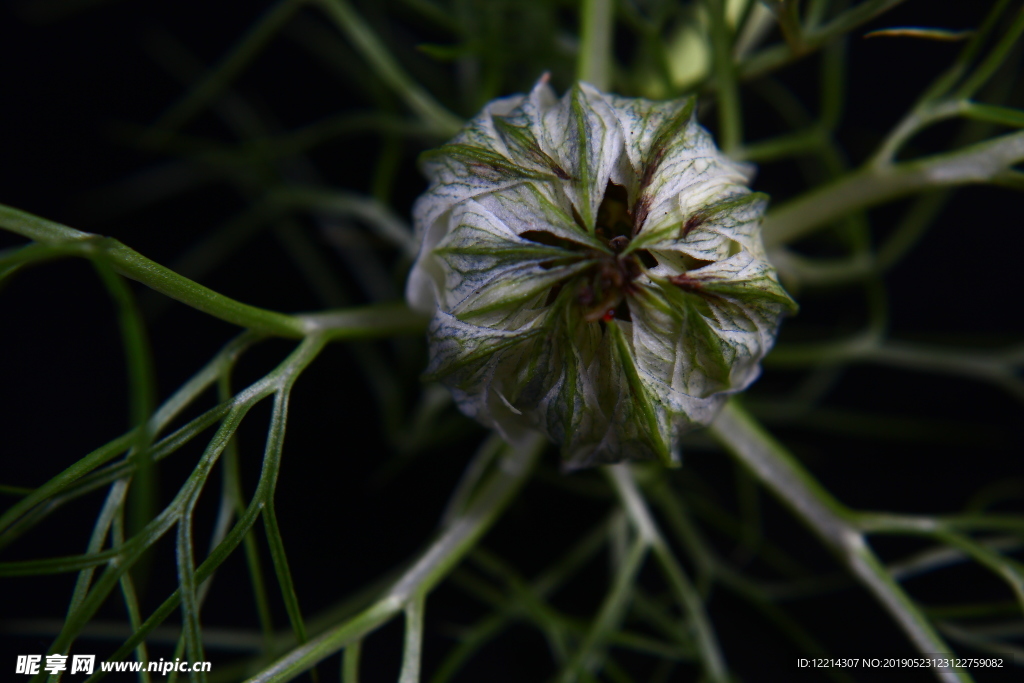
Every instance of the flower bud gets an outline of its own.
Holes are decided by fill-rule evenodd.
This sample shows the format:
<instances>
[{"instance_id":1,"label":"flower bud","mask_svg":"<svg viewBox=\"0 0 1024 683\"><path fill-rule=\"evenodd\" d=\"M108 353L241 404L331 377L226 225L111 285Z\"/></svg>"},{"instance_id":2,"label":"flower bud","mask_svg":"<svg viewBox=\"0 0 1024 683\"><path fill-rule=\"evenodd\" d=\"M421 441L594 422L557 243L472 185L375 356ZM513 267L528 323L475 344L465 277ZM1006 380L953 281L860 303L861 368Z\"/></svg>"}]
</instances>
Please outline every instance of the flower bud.
<instances>
[{"instance_id":1,"label":"flower bud","mask_svg":"<svg viewBox=\"0 0 1024 683\"><path fill-rule=\"evenodd\" d=\"M580 82L558 100L543 77L530 93L492 101L452 141L422 157L430 185L413 209L420 250L408 282L407 297L412 307L431 314L429 376L448 385L462 411L514 441L533 428L560 444L566 468L651 458L677 465L680 434L711 421L729 394L743 390L759 375L759 362L773 343L782 313L796 309L766 258L759 228L767 197L747 189L748 170L719 153L708 133L694 121L694 99L663 102L617 97Z\"/></svg>"}]
</instances>

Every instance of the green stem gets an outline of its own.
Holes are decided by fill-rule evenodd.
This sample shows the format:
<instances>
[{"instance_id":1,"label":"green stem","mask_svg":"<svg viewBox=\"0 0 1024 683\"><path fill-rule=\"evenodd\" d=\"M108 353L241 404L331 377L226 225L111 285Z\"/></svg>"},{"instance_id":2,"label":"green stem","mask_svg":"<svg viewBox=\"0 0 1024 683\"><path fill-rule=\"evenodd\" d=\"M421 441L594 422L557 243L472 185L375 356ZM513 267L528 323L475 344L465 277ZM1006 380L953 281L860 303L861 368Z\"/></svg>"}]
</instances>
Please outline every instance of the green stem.
<instances>
[{"instance_id":1,"label":"green stem","mask_svg":"<svg viewBox=\"0 0 1024 683\"><path fill-rule=\"evenodd\" d=\"M319 0L319 4L326 14L335 21L356 49L367 61L378 77L385 83L426 123L441 137L451 137L462 127L463 121L445 108L414 80L402 70L388 49L349 4L343 0Z\"/></svg>"},{"instance_id":2,"label":"green stem","mask_svg":"<svg viewBox=\"0 0 1024 683\"><path fill-rule=\"evenodd\" d=\"M250 679L248 683L277 683L291 680L332 654L358 640L404 611L408 603L427 593L447 575L497 519L526 479L546 442L541 437L533 437L527 444L510 450L501 464L486 482L470 507L450 524L440 536L381 598L352 618L298 647Z\"/></svg>"},{"instance_id":3,"label":"green stem","mask_svg":"<svg viewBox=\"0 0 1024 683\"><path fill-rule=\"evenodd\" d=\"M429 321L426 316L410 309L405 303L383 303L354 308L298 316L310 331L322 331L329 340L374 338L423 333Z\"/></svg>"},{"instance_id":4,"label":"green stem","mask_svg":"<svg viewBox=\"0 0 1024 683\"><path fill-rule=\"evenodd\" d=\"M115 239L79 231L4 205L0 205L0 226L29 239L62 249L74 254L91 259L102 258L117 272L192 307L229 322L272 335L301 339L308 330L298 318L244 304L200 285L143 256Z\"/></svg>"},{"instance_id":5,"label":"green stem","mask_svg":"<svg viewBox=\"0 0 1024 683\"><path fill-rule=\"evenodd\" d=\"M301 338L320 331L327 332L330 339L387 336L420 332L425 328L426 319L401 304L386 304L307 315L288 315L242 303L211 290L145 257L114 239L80 231L4 205L0 205L0 227L53 248L63 256L75 255L95 260L101 258L115 271L196 309L223 320L264 334L288 338Z\"/></svg>"},{"instance_id":6,"label":"green stem","mask_svg":"<svg viewBox=\"0 0 1024 683\"><path fill-rule=\"evenodd\" d=\"M777 20L785 40L793 54L798 54L802 52L802 28L800 22L798 0L770 0L769 4Z\"/></svg>"},{"instance_id":7,"label":"green stem","mask_svg":"<svg viewBox=\"0 0 1024 683\"><path fill-rule=\"evenodd\" d=\"M198 592L198 583L195 574L195 561L192 525L194 508L202 489L198 486L189 496L178 522L175 554L179 580L179 592L181 596L182 642L190 662L196 662L205 660L201 635L200 618L201 607ZM192 679L204 683L206 679L204 671Z\"/></svg>"},{"instance_id":8,"label":"green stem","mask_svg":"<svg viewBox=\"0 0 1024 683\"><path fill-rule=\"evenodd\" d=\"M346 647L343 655L342 674L342 683L358 683L358 677L362 640L356 640Z\"/></svg>"},{"instance_id":9,"label":"green stem","mask_svg":"<svg viewBox=\"0 0 1024 683\"><path fill-rule=\"evenodd\" d=\"M853 516L801 467L794 457L757 424L755 420L733 400L725 406L710 428L712 435L806 524L832 549L847 568L876 598L900 625L921 653L952 653L950 649L918 607L879 561L865 541L864 535L853 523ZM971 677L962 669L947 674L936 671L941 680L972 681Z\"/></svg>"},{"instance_id":10,"label":"green stem","mask_svg":"<svg viewBox=\"0 0 1024 683\"><path fill-rule=\"evenodd\" d=\"M227 447L243 417L252 406L274 392L289 386L316 357L323 348L326 339L315 334L298 346L287 359L268 375L236 395L234 404L207 448L202 460L174 500L144 531L149 537L136 536L125 543L118 552L118 564L110 566L90 593L89 599L76 612L91 610L85 617L90 617L102 602L110 588L105 584L110 574L115 579L130 567L141 552L138 546L151 546L170 525L162 522L166 518L172 522L185 512L183 508L197 488L201 488L216 456ZM194 571L194 584L199 586L222 564L249 532L274 492L280 467L280 449L267 448L257 488L250 504L224 539ZM111 657L109 661L120 661L148 636L150 632L166 619L184 599L183 589L179 588L164 601ZM103 675L98 669L85 683L91 683Z\"/></svg>"},{"instance_id":11,"label":"green stem","mask_svg":"<svg viewBox=\"0 0 1024 683\"><path fill-rule=\"evenodd\" d=\"M727 669L712 626L699 594L676 560L653 518L628 466L618 465L605 468L605 472L615 489L640 537L648 542L693 626L707 678L711 681L728 681Z\"/></svg>"},{"instance_id":12,"label":"green stem","mask_svg":"<svg viewBox=\"0 0 1024 683\"><path fill-rule=\"evenodd\" d=\"M153 433L148 427L149 418L153 412L156 398L156 383L151 348L142 317L130 288L101 258L92 262L117 306L129 382L129 413L131 422L136 434L136 439L129 457L135 462L135 474L129 494L129 532L134 533L146 525L155 515L158 483L150 449Z\"/></svg>"},{"instance_id":13,"label":"green stem","mask_svg":"<svg viewBox=\"0 0 1024 683\"><path fill-rule=\"evenodd\" d=\"M417 597L410 601L405 608L406 624L406 630L401 669L399 677L399 683L420 683L420 672L424 621L425 593L420 593Z\"/></svg>"},{"instance_id":14,"label":"green stem","mask_svg":"<svg viewBox=\"0 0 1024 683\"><path fill-rule=\"evenodd\" d=\"M1024 8L1021 7L1009 28L982 63L975 70L964 84L956 92L958 99L966 99L972 97L985 83L989 81L998 69L1003 66L1011 50L1015 48L1018 40L1024 32Z\"/></svg>"},{"instance_id":15,"label":"green stem","mask_svg":"<svg viewBox=\"0 0 1024 683\"><path fill-rule=\"evenodd\" d=\"M564 668L558 680L562 683L575 683L593 675L601 661L604 649L613 632L618 630L629 604L636 582L638 573L649 550L649 545L646 538L638 538L627 551L619 566L612 586L577 651Z\"/></svg>"},{"instance_id":16,"label":"green stem","mask_svg":"<svg viewBox=\"0 0 1024 683\"><path fill-rule=\"evenodd\" d=\"M1021 362L1014 357L1021 347L1015 346L991 351L959 348L934 348L923 345L896 341L883 341L882 329L869 329L843 340L817 343L787 344L778 346L766 361L767 365L778 367L805 367L826 363L856 362L890 366L908 370L955 375L992 383L1024 402L1024 382L1018 375Z\"/></svg>"},{"instance_id":17,"label":"green stem","mask_svg":"<svg viewBox=\"0 0 1024 683\"><path fill-rule=\"evenodd\" d=\"M732 50L732 38L726 21L724 0L707 0L708 10L711 20L712 60L718 98L717 106L719 125L719 138L723 151L730 155L736 153L742 145L742 116L735 67Z\"/></svg>"},{"instance_id":18,"label":"green stem","mask_svg":"<svg viewBox=\"0 0 1024 683\"><path fill-rule=\"evenodd\" d=\"M889 133L869 163L881 167L892 163L902 145L917 133L929 125L954 117L961 113L961 108L967 105L966 101L947 101L931 104L927 104L913 110Z\"/></svg>"},{"instance_id":19,"label":"green stem","mask_svg":"<svg viewBox=\"0 0 1024 683\"><path fill-rule=\"evenodd\" d=\"M326 188L294 186L286 186L270 191L268 200L271 205L289 208L294 207L313 210L333 216L354 217L364 222L375 235L397 247L409 258L415 257L419 247L418 243L411 229L385 204L373 198L360 195L356 193Z\"/></svg>"},{"instance_id":20,"label":"green stem","mask_svg":"<svg viewBox=\"0 0 1024 683\"><path fill-rule=\"evenodd\" d=\"M820 48L880 14L906 1L907 0L866 0L855 5L838 16L826 25L803 32L799 51L794 51L788 43L777 44L756 53L744 61L739 67L739 77L744 80L749 80L778 69L788 63L806 55Z\"/></svg>"},{"instance_id":21,"label":"green stem","mask_svg":"<svg viewBox=\"0 0 1024 683\"><path fill-rule=\"evenodd\" d=\"M532 582L521 586L512 570L502 573L515 599L505 601L490 615L485 617L469 628L461 642L451 651L434 673L430 683L446 683L452 679L467 660L489 641L505 630L508 623L523 613L538 610L545 599L563 585L597 554L604 545L608 534L608 522L602 522L585 535L561 558ZM547 626L545 634L549 639L557 662L565 661L564 638L554 638L553 629L544 621L542 628ZM479 557L483 554L478 549L474 556Z\"/></svg>"},{"instance_id":22,"label":"green stem","mask_svg":"<svg viewBox=\"0 0 1024 683\"><path fill-rule=\"evenodd\" d=\"M1016 132L988 140L957 151L899 164L866 165L842 178L786 203L768 214L764 223L764 243L769 246L790 242L855 211L928 189L991 181L1010 166L1024 160L1024 132Z\"/></svg>"},{"instance_id":23,"label":"green stem","mask_svg":"<svg viewBox=\"0 0 1024 683\"><path fill-rule=\"evenodd\" d=\"M107 497L95 523L87 548L87 554L94 554L100 552L106 538L118 514L123 505L128 486L128 481L124 479L114 483L108 492ZM69 605L68 614L73 613L85 598L95 572L95 567L88 567L79 572ZM114 538L111 544L112 549L116 549L123 540Z\"/></svg>"},{"instance_id":24,"label":"green stem","mask_svg":"<svg viewBox=\"0 0 1024 683\"><path fill-rule=\"evenodd\" d=\"M231 50L226 58L192 89L188 95L163 115L157 123L155 127L170 130L174 130L185 124L222 91L241 71L305 2L305 0L284 0L269 9L266 13Z\"/></svg>"},{"instance_id":25,"label":"green stem","mask_svg":"<svg viewBox=\"0 0 1024 683\"><path fill-rule=\"evenodd\" d=\"M577 79L590 83L600 90L605 91L611 86L612 44L612 36L614 5L613 0L583 0L581 12L581 31L580 48L577 64Z\"/></svg>"},{"instance_id":26,"label":"green stem","mask_svg":"<svg viewBox=\"0 0 1024 683\"><path fill-rule=\"evenodd\" d=\"M274 637L273 621L258 549L254 535L246 532L243 541L243 547L255 604L263 637L263 650L269 650L273 643ZM222 457L224 495L231 501L236 516L240 519L244 516L246 509L243 492L239 465L238 438L233 438L228 444ZM230 379L226 371L218 380L218 397L221 402L228 402L233 395L230 386ZM224 543L223 537L218 544Z\"/></svg>"},{"instance_id":27,"label":"green stem","mask_svg":"<svg viewBox=\"0 0 1024 683\"><path fill-rule=\"evenodd\" d=\"M98 448L70 466L46 483L34 490L7 510L0 518L0 534L13 526L24 515L80 478L120 455L129 449L135 438L135 429ZM0 542L0 548L4 544Z\"/></svg>"},{"instance_id":28,"label":"green stem","mask_svg":"<svg viewBox=\"0 0 1024 683\"><path fill-rule=\"evenodd\" d=\"M130 573L125 573L120 580L123 598L129 619L129 627L134 632L140 628L142 620L137 593ZM124 541L124 525L121 519L123 515L123 506L115 517L113 529L113 545L118 546L122 545ZM144 662L150 661L147 644L142 642L136 647L135 654L137 661ZM148 672L139 671L139 683L152 683Z\"/></svg>"}]
</instances>

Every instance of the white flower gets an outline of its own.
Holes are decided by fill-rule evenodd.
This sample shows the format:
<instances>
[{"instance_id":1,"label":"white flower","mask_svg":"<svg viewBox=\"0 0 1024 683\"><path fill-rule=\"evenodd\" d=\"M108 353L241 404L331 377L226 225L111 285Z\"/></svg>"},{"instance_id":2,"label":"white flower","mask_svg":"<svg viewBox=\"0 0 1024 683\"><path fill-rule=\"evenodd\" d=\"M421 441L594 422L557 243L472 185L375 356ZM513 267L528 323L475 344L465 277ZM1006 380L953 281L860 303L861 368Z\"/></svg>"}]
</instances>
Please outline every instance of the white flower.
<instances>
[{"instance_id":1,"label":"white flower","mask_svg":"<svg viewBox=\"0 0 1024 683\"><path fill-rule=\"evenodd\" d=\"M694 100L658 102L607 95L581 82L559 100L543 78L530 93L490 102L451 142L423 157L430 188L415 204L414 215L421 248L408 282L407 297L413 307L431 314L429 375L449 386L462 411L514 441L533 428L560 444L566 468L654 457L667 464L679 463L678 440L683 431L710 422L728 395L746 388L759 374L759 361L772 346L782 312L795 308L766 259L759 231L766 196L749 192L745 169L719 153L708 133L693 120Z\"/></svg>"}]
</instances>

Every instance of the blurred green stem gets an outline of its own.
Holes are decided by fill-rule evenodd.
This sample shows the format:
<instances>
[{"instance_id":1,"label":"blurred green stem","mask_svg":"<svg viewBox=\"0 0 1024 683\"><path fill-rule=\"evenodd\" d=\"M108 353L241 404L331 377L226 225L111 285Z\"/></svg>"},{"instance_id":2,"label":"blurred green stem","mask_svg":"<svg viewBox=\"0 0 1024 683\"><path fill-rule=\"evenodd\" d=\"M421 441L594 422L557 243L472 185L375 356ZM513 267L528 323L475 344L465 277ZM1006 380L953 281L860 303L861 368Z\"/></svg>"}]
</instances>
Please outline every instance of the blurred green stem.
<instances>
[{"instance_id":1,"label":"blurred green stem","mask_svg":"<svg viewBox=\"0 0 1024 683\"><path fill-rule=\"evenodd\" d=\"M865 0L854 5L841 13L822 26L814 26L802 32L798 50L794 50L790 43L776 44L762 50L745 59L739 68L739 75L742 80L750 80L776 70L788 63L826 45L860 25L902 3L907 0Z\"/></svg>"},{"instance_id":2,"label":"blurred green stem","mask_svg":"<svg viewBox=\"0 0 1024 683\"><path fill-rule=\"evenodd\" d=\"M577 64L577 76L579 80L588 82L600 90L607 91L611 85L612 69L612 35L614 4L613 0L582 0L581 19L581 33L579 53Z\"/></svg>"},{"instance_id":3,"label":"blurred green stem","mask_svg":"<svg viewBox=\"0 0 1024 683\"><path fill-rule=\"evenodd\" d=\"M791 454L759 425L736 401L732 399L723 409L710 428L711 434L827 544L846 567L880 602L922 653L949 653L953 652L918 607L881 563L866 542L864 534L853 522L854 515L821 486L796 460ZM947 672L935 670L939 680L967 682L973 679L963 670Z\"/></svg>"},{"instance_id":4,"label":"blurred green stem","mask_svg":"<svg viewBox=\"0 0 1024 683\"><path fill-rule=\"evenodd\" d=\"M800 22L798 0L767 0L765 4L767 4L775 16L785 40L793 54L800 54L802 50L802 30Z\"/></svg>"},{"instance_id":5,"label":"blurred green stem","mask_svg":"<svg viewBox=\"0 0 1024 683\"><path fill-rule=\"evenodd\" d=\"M767 215L764 224L764 241L768 247L793 241L821 227L841 219L856 210L870 207L893 199L929 189L968 184L990 182L1024 159L1024 132L1015 132L995 138L952 152L896 164L868 164L840 179L785 203Z\"/></svg>"},{"instance_id":6,"label":"blurred green stem","mask_svg":"<svg viewBox=\"0 0 1024 683\"><path fill-rule=\"evenodd\" d=\"M483 484L469 507L449 523L438 538L423 553L415 563L373 604L356 615L295 649L250 679L248 683L279 683L294 679L323 659L353 643L405 611L410 602L419 600L450 572L498 518L528 477L547 441L534 435L528 442L515 448L509 447L495 470Z\"/></svg>"},{"instance_id":7,"label":"blurred green stem","mask_svg":"<svg viewBox=\"0 0 1024 683\"><path fill-rule=\"evenodd\" d=\"M283 0L270 8L235 45L229 52L227 57L193 88L189 94L166 112L156 124L156 128L167 130L177 129L196 116L202 108L219 94L266 45L282 27L307 0Z\"/></svg>"},{"instance_id":8,"label":"blurred green stem","mask_svg":"<svg viewBox=\"0 0 1024 683\"><path fill-rule=\"evenodd\" d=\"M362 18L355 12L349 3L342 0L317 0L325 13L334 20L355 48L367 61L378 77L385 83L440 137L447 138L455 135L464 123L460 118L446 109L402 69L387 46L383 44Z\"/></svg>"},{"instance_id":9,"label":"blurred green stem","mask_svg":"<svg viewBox=\"0 0 1024 683\"><path fill-rule=\"evenodd\" d=\"M728 681L728 675L724 659L700 595L682 569L660 531L639 489L628 465L616 465L605 468L605 472L616 491L641 540L650 546L686 614L695 634L706 675L709 681Z\"/></svg>"},{"instance_id":10,"label":"blurred green stem","mask_svg":"<svg viewBox=\"0 0 1024 683\"><path fill-rule=\"evenodd\" d=\"M717 107L719 125L718 138L723 151L730 155L737 153L742 144L742 116L733 55L733 41L726 19L725 0L707 0L708 11L711 27L710 33L712 50L712 60L718 98Z\"/></svg>"}]
</instances>

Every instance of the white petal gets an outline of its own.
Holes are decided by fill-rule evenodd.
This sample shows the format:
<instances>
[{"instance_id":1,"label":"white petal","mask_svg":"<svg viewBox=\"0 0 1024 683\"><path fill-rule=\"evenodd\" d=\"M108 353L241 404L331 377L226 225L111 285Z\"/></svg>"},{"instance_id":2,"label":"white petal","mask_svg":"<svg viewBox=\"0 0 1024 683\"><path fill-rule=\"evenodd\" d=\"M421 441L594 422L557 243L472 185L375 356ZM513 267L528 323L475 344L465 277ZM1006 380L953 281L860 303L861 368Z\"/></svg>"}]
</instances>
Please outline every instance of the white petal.
<instances>
[{"instance_id":1,"label":"white petal","mask_svg":"<svg viewBox=\"0 0 1024 683\"><path fill-rule=\"evenodd\" d=\"M619 167L624 151L621 133L614 114L602 95L588 84L579 83L567 92L557 105L544 113L540 142L545 152L559 161L570 177L561 184L589 232L593 232L598 208L604 196L607 183Z\"/></svg>"}]
</instances>

